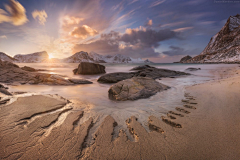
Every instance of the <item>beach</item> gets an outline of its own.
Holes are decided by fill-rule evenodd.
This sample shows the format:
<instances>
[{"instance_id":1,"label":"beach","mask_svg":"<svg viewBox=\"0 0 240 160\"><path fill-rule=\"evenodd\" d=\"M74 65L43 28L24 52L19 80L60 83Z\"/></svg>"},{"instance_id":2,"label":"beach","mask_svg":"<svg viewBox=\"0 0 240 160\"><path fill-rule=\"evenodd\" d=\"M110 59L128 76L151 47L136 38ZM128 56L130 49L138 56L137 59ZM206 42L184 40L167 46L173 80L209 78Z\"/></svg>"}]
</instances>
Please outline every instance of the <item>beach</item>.
<instances>
[{"instance_id":1,"label":"beach","mask_svg":"<svg viewBox=\"0 0 240 160\"><path fill-rule=\"evenodd\" d=\"M195 83L199 76L195 79L189 80L191 78L167 78L162 80L161 83L172 84L172 89L159 93L148 99L137 100L134 106L127 106L133 103L118 103L112 108L108 107L104 107L104 103L99 108L95 105L88 102L88 104L76 102L75 98L67 98L60 93L59 95L36 93L29 93L17 94L13 96L6 96L0 100L5 102L0 106L1 112L0 117L1 133L0 142L2 159L237 159L240 155L239 123L240 118L239 113L239 107L240 101L238 97L240 82L240 71L237 65L229 67L221 67L215 70L208 72L215 78L208 78ZM176 91L180 96L173 98L165 99L164 107L155 104L160 103L157 99L169 96ZM182 83L171 83L171 79L179 82L188 80L188 85L182 85ZM10 91L17 91L15 86L9 88ZM137 106L144 102L145 107ZM124 107L120 108L122 104Z\"/></svg>"}]
</instances>

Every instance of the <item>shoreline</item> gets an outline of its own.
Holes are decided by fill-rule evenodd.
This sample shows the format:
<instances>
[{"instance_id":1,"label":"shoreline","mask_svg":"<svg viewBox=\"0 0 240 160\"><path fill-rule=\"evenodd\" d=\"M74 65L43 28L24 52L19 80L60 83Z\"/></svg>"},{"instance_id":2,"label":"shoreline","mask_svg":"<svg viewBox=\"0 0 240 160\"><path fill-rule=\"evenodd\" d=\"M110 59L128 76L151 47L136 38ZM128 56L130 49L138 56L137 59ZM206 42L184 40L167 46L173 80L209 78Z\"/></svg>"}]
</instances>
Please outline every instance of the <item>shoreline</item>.
<instances>
[{"instance_id":1,"label":"shoreline","mask_svg":"<svg viewBox=\"0 0 240 160\"><path fill-rule=\"evenodd\" d=\"M96 122L93 118L89 116L84 118L84 112L79 110L74 110L68 102L66 99L60 102L62 96L56 96L48 101L55 104L53 106L54 112L45 110L39 112L40 117L31 120L35 113L29 115L31 123L22 121L15 127L12 126L13 123L9 126L1 122L2 129L0 140L0 146L4 148L0 156L6 159L18 158L23 159L33 156L44 158L52 158L51 153L56 157L62 157L69 158L67 152L71 151L73 155L72 159L104 159L108 158L113 159L192 159L237 159L240 155L238 148L240 148L240 139L236 139L239 134L240 124L236 124L240 119L238 114L240 101L236 95L240 92L240 85L239 78L240 70L237 67L224 71L229 73L232 77L213 80L207 82L186 87L185 98L182 102L182 106L177 107L184 110L169 110L167 114L161 117L149 116L148 121L148 125L149 129L144 128L134 115L125 121L129 130L129 134L119 128L114 118L106 115L104 119ZM36 129L26 142L21 142L23 138L20 134L31 132L34 122ZM6 106L0 106L1 111L7 111L0 118L4 122L6 116L8 120L14 115L6 110ZM30 107L27 101L15 101L7 106L23 105ZM24 98L31 101L32 97L39 96L39 100L47 96L45 95L34 95ZM85 143L87 139L92 139L92 135L96 135L93 142L90 144ZM70 143L74 143L79 147L72 150ZM4 139L15 138L16 142L5 141ZM41 132L45 136L37 136L40 128ZM37 104L41 106L44 102L37 100ZM56 108L56 104L60 103L62 109ZM53 147L52 151L46 151L45 147L49 148ZM65 142L66 138L73 139L69 142ZM49 122L45 121L41 122L39 121L48 118ZM16 137L15 132L19 132L20 136ZM64 108L67 102L70 108ZM21 146L15 144L28 143ZM192 106L192 108L184 107L185 105ZM42 123L46 123L41 130ZM54 141L53 145L47 142ZM96 123L100 124L96 129ZM64 134L70 134L65 138ZM91 131L94 127L96 132ZM54 137L55 133L59 137ZM80 140L75 138L80 136ZM7 149L3 146L8 145ZM59 151L60 147L64 149ZM49 95L47 99L52 97ZM227 101L231 98L231 102ZM228 104L229 108L225 108ZM11 116L5 115L9 113ZM39 122L35 122L38 118ZM228 148L225 146L233 146ZM130 135L132 138L128 139ZM215 74L221 74L220 72ZM45 146L40 145L41 143Z\"/></svg>"}]
</instances>

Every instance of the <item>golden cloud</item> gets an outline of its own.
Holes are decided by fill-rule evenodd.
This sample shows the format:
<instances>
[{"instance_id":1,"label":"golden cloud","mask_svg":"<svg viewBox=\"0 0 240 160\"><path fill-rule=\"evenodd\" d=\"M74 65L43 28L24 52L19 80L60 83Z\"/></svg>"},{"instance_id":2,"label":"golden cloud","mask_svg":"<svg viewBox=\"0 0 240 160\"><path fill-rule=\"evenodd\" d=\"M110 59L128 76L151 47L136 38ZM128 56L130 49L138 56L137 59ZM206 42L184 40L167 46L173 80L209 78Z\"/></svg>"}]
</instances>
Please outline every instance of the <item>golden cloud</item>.
<instances>
[{"instance_id":1,"label":"golden cloud","mask_svg":"<svg viewBox=\"0 0 240 160\"><path fill-rule=\"evenodd\" d=\"M32 15L35 20L37 19L39 23L39 24L44 25L45 25L46 19L48 16L46 12L45 11L45 10L40 11L36 10L32 12Z\"/></svg>"},{"instance_id":2,"label":"golden cloud","mask_svg":"<svg viewBox=\"0 0 240 160\"><path fill-rule=\"evenodd\" d=\"M1 9L0 10L0 23L5 22L9 22L13 24L14 25L19 26L17 25L22 25L28 21L26 14L26 11L24 7L17 1L13 0L9 0L10 5L5 5L5 7L8 12L8 13L5 11Z\"/></svg>"},{"instance_id":3,"label":"golden cloud","mask_svg":"<svg viewBox=\"0 0 240 160\"><path fill-rule=\"evenodd\" d=\"M148 26L152 26L153 24L152 20L150 19L147 23Z\"/></svg>"},{"instance_id":4,"label":"golden cloud","mask_svg":"<svg viewBox=\"0 0 240 160\"><path fill-rule=\"evenodd\" d=\"M74 27L73 31L72 31L69 33L70 35L75 37L78 38L85 39L89 36L93 36L99 33L94 29L93 29L90 27L86 25L82 25L84 26Z\"/></svg>"}]
</instances>

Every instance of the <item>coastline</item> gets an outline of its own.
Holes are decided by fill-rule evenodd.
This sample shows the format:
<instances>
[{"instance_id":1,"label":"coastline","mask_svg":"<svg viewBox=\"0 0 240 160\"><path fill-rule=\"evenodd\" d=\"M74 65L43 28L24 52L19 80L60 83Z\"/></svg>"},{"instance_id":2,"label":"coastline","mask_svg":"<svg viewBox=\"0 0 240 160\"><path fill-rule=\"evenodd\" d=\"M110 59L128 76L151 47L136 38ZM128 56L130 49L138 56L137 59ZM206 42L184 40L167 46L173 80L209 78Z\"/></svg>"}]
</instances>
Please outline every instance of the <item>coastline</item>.
<instances>
[{"instance_id":1,"label":"coastline","mask_svg":"<svg viewBox=\"0 0 240 160\"><path fill-rule=\"evenodd\" d=\"M36 113L32 113L26 117L22 114L16 112L10 113L5 106L1 106L1 111L6 111L0 118L2 120L1 125L3 129L1 132L0 145L3 149L0 155L3 159L7 159L18 158L22 159L32 157L39 158L70 158L69 151L73 159L137 159L237 159L240 155L238 148L240 148L240 139L236 139L240 133L238 123L240 119L239 112L239 106L240 102L237 96L240 91L240 84L239 77L240 71L235 68L221 72L225 74L229 73L229 78L213 80L207 82L186 87L186 93L185 97L187 101L183 101L180 107L191 113L187 114L177 110L173 110L163 117L150 116L148 122L149 132L138 122L137 118L133 116L126 120L126 124L134 139L129 140L127 134L123 129L116 133L117 124L113 117L107 115L95 132L94 142L90 145L86 143L86 139L92 136L89 132L96 122L90 117L83 119L84 111L75 110L71 108L71 103L58 96L52 97L52 100L47 97L47 101L52 103L42 105L45 96L40 95L27 97L23 100L11 102L12 107L19 106L32 107L33 102L27 103L35 99L38 105L49 106L44 110L36 111L41 115L36 123ZM19 114L21 118L17 126L14 126L15 121L6 123L15 114ZM196 109L182 107L189 103L194 103L193 105ZM30 132L28 139L20 137ZM12 143L11 138L18 141ZM45 150L52 147L51 152ZM48 107L55 109L49 111ZM47 118L48 116L49 120L40 121ZM171 120L171 116L177 118ZM53 144L47 143L53 140ZM174 116L173 112L179 114ZM214 74L223 74L219 72ZM69 106L65 107L68 102ZM26 122L22 121L25 118ZM69 136L65 137L66 133Z\"/></svg>"}]
</instances>

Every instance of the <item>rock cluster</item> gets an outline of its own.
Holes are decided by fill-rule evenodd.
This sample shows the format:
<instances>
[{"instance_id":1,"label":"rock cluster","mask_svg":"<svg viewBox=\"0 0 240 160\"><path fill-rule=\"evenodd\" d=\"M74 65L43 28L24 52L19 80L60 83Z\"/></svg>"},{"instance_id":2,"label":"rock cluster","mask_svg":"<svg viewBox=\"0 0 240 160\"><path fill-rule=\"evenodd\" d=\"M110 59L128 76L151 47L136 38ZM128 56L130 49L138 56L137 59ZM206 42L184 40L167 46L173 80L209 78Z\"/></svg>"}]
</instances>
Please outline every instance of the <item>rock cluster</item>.
<instances>
[{"instance_id":1,"label":"rock cluster","mask_svg":"<svg viewBox=\"0 0 240 160\"><path fill-rule=\"evenodd\" d=\"M6 61L1 61L0 59L0 82L4 83L13 84L36 84L55 85L71 85L78 84L80 83L74 83L77 81L70 81L59 75L48 74L42 73L38 73L24 70L17 65L13 63Z\"/></svg>"}]
</instances>

